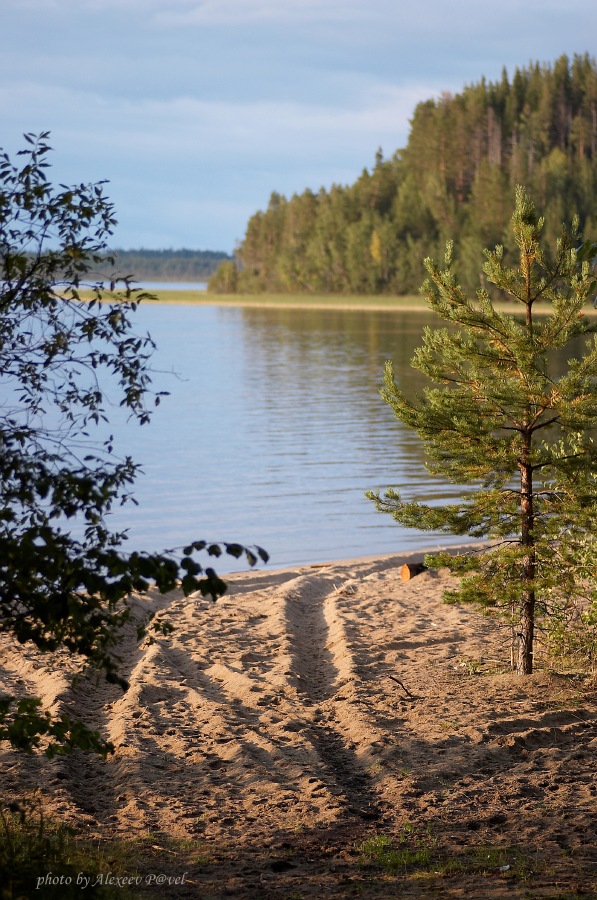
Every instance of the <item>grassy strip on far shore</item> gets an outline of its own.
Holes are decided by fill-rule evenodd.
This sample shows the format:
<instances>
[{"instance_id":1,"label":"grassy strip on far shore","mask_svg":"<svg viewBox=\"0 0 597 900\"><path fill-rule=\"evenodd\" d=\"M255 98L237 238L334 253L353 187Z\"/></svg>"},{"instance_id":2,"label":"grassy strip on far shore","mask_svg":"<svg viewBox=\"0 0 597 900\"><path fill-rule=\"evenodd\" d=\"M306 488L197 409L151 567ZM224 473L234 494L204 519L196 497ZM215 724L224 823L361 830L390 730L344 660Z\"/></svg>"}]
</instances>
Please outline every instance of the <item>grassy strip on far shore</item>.
<instances>
[{"instance_id":1,"label":"grassy strip on far shore","mask_svg":"<svg viewBox=\"0 0 597 900\"><path fill-rule=\"evenodd\" d=\"M326 295L296 294L224 294L210 293L204 290L190 290L154 289L146 292L155 295L156 301L144 301L148 303L156 302L168 304L214 306L302 309L318 309L403 312L423 312L430 310L424 295L350 295L330 294ZM517 313L516 304L505 302L498 302L493 305L497 311L507 313ZM536 314L548 314L551 310L551 305L538 303L533 307ZM597 315L597 311L591 303L584 306L585 315ZM92 292L81 290L81 299L91 299Z\"/></svg>"},{"instance_id":2,"label":"grassy strip on far shore","mask_svg":"<svg viewBox=\"0 0 597 900\"><path fill-rule=\"evenodd\" d=\"M155 294L159 302L225 306L298 308L315 309L395 310L423 310L427 307L424 298L416 296L353 295L330 294L326 295L296 294L220 294L194 290L154 290L150 292Z\"/></svg>"}]
</instances>

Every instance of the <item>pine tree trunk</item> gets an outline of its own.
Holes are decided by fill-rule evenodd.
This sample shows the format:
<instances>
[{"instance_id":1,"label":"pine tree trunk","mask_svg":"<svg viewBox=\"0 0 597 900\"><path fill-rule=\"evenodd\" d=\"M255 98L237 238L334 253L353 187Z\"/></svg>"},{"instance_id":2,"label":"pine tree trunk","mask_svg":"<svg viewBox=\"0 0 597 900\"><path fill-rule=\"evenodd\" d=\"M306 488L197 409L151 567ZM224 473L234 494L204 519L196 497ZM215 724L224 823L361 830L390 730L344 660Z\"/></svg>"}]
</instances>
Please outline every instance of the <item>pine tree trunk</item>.
<instances>
[{"instance_id":1,"label":"pine tree trunk","mask_svg":"<svg viewBox=\"0 0 597 900\"><path fill-rule=\"evenodd\" d=\"M531 441L531 434L525 434L521 462L521 542L526 552L523 558L523 587L521 599L521 618L518 636L518 653L516 669L517 674L522 675L531 674L533 670L534 617L535 611L535 595L534 584L536 564L535 547L533 531L534 518L533 501L533 477L532 466L528 463Z\"/></svg>"},{"instance_id":2,"label":"pine tree trunk","mask_svg":"<svg viewBox=\"0 0 597 900\"><path fill-rule=\"evenodd\" d=\"M517 674L522 675L532 674L533 668L534 615L534 610L535 602L534 591L530 590L523 595L522 612L519 635L518 652L516 670Z\"/></svg>"}]
</instances>

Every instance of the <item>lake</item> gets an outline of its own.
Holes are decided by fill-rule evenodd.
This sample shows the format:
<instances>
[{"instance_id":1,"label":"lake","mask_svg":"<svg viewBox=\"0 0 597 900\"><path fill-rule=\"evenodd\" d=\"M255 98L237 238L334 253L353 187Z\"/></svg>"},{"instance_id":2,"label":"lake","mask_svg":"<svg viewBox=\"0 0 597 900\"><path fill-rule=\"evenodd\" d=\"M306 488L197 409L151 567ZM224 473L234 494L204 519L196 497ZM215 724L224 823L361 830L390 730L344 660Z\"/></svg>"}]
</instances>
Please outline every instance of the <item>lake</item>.
<instances>
[{"instance_id":1,"label":"lake","mask_svg":"<svg viewBox=\"0 0 597 900\"><path fill-rule=\"evenodd\" d=\"M407 496L434 502L461 496L463 489L431 479L426 472L418 438L398 423L379 395L384 360L392 358L401 381L414 391L422 385L422 377L408 366L424 326L439 320L427 313L141 304L135 317L136 331L148 330L159 346L154 359L155 387L169 391L148 427L124 426L115 410L116 446L144 465L134 491L140 506L129 505L111 515L112 528L129 528L128 550L178 548L194 538L258 543L270 552L272 566L280 567L458 543L463 539L405 529L377 511L363 495L366 490L392 486L402 489ZM235 562L222 557L217 570L233 571Z\"/></svg>"}]
</instances>

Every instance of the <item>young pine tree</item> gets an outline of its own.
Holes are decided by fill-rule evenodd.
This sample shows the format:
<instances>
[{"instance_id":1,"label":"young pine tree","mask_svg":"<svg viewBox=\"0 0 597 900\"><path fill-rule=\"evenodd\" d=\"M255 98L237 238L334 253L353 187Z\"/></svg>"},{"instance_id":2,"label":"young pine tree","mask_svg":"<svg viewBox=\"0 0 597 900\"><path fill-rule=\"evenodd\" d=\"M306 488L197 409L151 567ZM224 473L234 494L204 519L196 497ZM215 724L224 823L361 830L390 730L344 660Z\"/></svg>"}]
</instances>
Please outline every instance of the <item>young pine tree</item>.
<instances>
[{"instance_id":1,"label":"young pine tree","mask_svg":"<svg viewBox=\"0 0 597 900\"><path fill-rule=\"evenodd\" d=\"M396 385L391 363L387 362L382 395L402 423L416 430L426 446L429 473L475 487L457 504L438 507L403 500L397 491L367 495L405 526L487 538L488 550L461 555L437 554L428 558L430 566L446 566L463 577L459 589L445 594L448 601L473 601L503 609L517 626L517 673L531 674L536 623L557 616L584 597L597 608L595 585L596 562L586 546L594 547L597 522L597 451L589 432L597 427L597 345L595 320L584 316L583 307L596 287L588 259L595 255L595 245L581 244L575 226L563 232L552 260L541 245L542 221L525 191L519 187L511 226L520 257L516 269L504 265L502 247L485 252L484 277L514 302L511 315L498 311L485 290L478 290L474 300L467 297L452 273L450 244L443 271L428 258L425 263L429 276L423 287L432 310L453 327L427 330L411 364L436 383L413 402ZM566 372L559 371L556 359L575 337L589 335L580 358L569 358Z\"/></svg>"}]
</instances>

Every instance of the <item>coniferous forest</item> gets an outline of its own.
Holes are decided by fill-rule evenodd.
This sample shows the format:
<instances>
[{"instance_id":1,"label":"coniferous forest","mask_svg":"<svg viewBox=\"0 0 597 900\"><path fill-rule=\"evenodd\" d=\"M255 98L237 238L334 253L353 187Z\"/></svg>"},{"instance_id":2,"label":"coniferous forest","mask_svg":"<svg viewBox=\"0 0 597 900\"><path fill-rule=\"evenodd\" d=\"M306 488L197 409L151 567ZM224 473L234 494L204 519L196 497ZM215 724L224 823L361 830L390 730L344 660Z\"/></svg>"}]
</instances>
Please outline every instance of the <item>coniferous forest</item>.
<instances>
[{"instance_id":1,"label":"coniferous forest","mask_svg":"<svg viewBox=\"0 0 597 900\"><path fill-rule=\"evenodd\" d=\"M220 262L231 259L225 252L183 249L173 250L157 250L153 249L123 250L113 250L118 271L127 274L134 273L135 280L150 281L206 281L216 270Z\"/></svg>"},{"instance_id":2,"label":"coniferous forest","mask_svg":"<svg viewBox=\"0 0 597 900\"><path fill-rule=\"evenodd\" d=\"M354 184L304 192L289 199L273 192L266 210L253 214L233 260L223 262L208 284L212 292L267 292L399 294L416 293L424 276L423 259L428 256L442 257L447 239L453 240L459 279L468 290L479 285L483 248L501 244L511 253L510 220L517 185L523 185L545 216L545 241L553 246L563 223L578 215L583 236L595 238L597 230L597 63L587 54L561 57L553 64L534 63L515 71L511 79L505 69L499 82L480 81L455 95L447 94L418 104L414 112L407 146L386 160L379 151L371 171L365 169Z\"/></svg>"}]
</instances>

